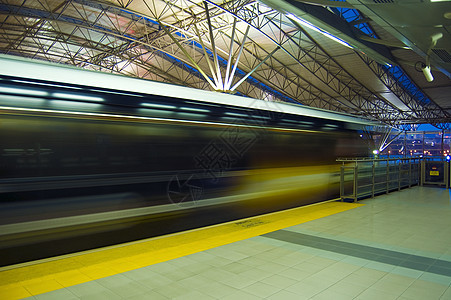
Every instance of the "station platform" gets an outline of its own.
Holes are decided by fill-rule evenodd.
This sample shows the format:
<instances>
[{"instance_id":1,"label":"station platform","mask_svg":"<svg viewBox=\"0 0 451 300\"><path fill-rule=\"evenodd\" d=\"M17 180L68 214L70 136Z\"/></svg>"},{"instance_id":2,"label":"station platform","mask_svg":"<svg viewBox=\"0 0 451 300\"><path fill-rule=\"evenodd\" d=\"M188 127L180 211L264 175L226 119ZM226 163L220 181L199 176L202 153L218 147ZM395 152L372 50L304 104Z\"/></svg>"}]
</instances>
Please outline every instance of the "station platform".
<instances>
[{"instance_id":1,"label":"station platform","mask_svg":"<svg viewBox=\"0 0 451 300\"><path fill-rule=\"evenodd\" d=\"M0 299L260 299L451 299L451 200L450 189L418 186L354 203L331 201L150 239L8 267L0 268Z\"/></svg>"}]
</instances>

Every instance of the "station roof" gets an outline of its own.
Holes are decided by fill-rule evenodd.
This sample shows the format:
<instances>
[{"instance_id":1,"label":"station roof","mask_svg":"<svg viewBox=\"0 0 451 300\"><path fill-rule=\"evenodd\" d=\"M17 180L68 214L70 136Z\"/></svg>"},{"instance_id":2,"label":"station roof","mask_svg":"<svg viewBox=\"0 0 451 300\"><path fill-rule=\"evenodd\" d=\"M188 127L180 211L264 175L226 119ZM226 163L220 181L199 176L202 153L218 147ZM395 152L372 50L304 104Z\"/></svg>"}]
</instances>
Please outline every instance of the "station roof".
<instances>
[{"instance_id":1,"label":"station roof","mask_svg":"<svg viewBox=\"0 0 451 300\"><path fill-rule=\"evenodd\" d=\"M209 0L205 1L195 0L5 0L0 3L0 52L78 66L87 69L125 74L130 76L204 89L233 93L270 101L283 101L352 114L406 129L413 129L419 124L429 123L449 130L451 119L451 61L450 48L451 8L450 1L390 0L354 0L340 1L318 0Z\"/></svg>"}]
</instances>

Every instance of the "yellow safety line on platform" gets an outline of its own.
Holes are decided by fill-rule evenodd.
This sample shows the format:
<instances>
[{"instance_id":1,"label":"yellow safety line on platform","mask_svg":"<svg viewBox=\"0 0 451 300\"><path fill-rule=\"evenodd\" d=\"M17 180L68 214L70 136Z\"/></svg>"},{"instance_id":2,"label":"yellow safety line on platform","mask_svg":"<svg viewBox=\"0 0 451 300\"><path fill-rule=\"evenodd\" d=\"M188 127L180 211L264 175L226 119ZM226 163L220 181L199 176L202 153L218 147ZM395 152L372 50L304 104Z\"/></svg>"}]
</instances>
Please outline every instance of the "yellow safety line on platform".
<instances>
[{"instance_id":1,"label":"yellow safety line on platform","mask_svg":"<svg viewBox=\"0 0 451 300\"><path fill-rule=\"evenodd\" d=\"M250 238L348 210L363 205L359 204L338 202L326 202L314 205L306 206L211 226L170 235L83 252L74 255L58 257L54 259L41 261L35 264L23 265L0 272L0 299L18 299L40 294L117 274L192 254L223 245Z\"/></svg>"}]
</instances>

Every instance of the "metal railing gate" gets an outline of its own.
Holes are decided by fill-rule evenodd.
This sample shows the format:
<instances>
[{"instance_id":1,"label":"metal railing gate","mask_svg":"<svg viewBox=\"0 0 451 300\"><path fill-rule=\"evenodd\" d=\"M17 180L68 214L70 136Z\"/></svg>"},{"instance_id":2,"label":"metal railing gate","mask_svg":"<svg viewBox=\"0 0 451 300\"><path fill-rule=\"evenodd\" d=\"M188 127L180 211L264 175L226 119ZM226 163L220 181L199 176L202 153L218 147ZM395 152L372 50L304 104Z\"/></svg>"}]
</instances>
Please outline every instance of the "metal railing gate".
<instances>
[{"instance_id":1,"label":"metal railing gate","mask_svg":"<svg viewBox=\"0 0 451 300\"><path fill-rule=\"evenodd\" d=\"M342 201L348 199L355 202L360 199L368 197L373 197L378 194L387 193L416 185L430 184L443 185L449 188L450 170L450 163L441 157L437 158L431 158L401 158L379 159L338 159L337 161L342 163L340 177L340 197Z\"/></svg>"}]
</instances>

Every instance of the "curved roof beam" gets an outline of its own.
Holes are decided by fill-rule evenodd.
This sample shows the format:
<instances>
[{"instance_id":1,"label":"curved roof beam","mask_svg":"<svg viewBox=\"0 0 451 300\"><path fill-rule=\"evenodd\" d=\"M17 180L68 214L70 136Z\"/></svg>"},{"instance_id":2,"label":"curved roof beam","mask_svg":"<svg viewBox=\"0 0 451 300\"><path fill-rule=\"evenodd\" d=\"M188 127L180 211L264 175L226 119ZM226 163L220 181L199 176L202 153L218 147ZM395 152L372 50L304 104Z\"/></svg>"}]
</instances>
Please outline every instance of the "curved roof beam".
<instances>
[{"instance_id":1,"label":"curved roof beam","mask_svg":"<svg viewBox=\"0 0 451 300\"><path fill-rule=\"evenodd\" d=\"M112 1L73 0L66 3L61 10L48 11L49 16L34 17L42 21L29 28L25 36L2 36L11 42L10 51L35 51L34 55L43 55L47 59L53 54L63 59L65 54L72 63L87 64L119 72L124 71L139 77L160 71L161 79L186 85L206 88L206 81L182 52L162 29L163 24L183 46L196 58L195 62L206 69L213 45L206 36L209 32L205 28L206 19L205 3L215 7L210 13L210 33L214 32L214 38L229 42L214 41L219 46L216 66L222 74L226 74L227 62L237 58L232 50L234 43L240 45L240 38L243 34L242 25L234 37L230 32L232 16L241 25L245 22L252 26L252 33L243 49L243 58L240 62L235 83L245 76L244 70L251 70L258 65L262 66L238 88L240 92L255 98L273 97L283 99L291 97L299 102L313 106L363 115L389 123L396 119L406 120L412 117L409 113L402 112L383 98L371 91L351 75L304 30L296 26L282 14L272 10L253 0L243 0L227 1L218 6L217 1L180 1L120 0ZM55 36L49 38L42 34L48 25L54 26ZM267 40L284 50L268 56L274 47L268 45ZM77 14L64 13L65 8L78 6ZM148 12L141 8L138 13L128 9L147 4ZM77 33L67 32L67 23L77 29ZM193 32L196 25L202 26L200 35ZM304 1L289 0L302 5ZM199 46L200 41L205 41L205 45ZM257 30L260 35L254 40ZM204 52L206 46L211 49ZM28 9L25 2L23 8ZM0 29L6 26L2 23ZM132 70L139 68L140 72ZM34 40L36 44L32 49Z\"/></svg>"},{"instance_id":2,"label":"curved roof beam","mask_svg":"<svg viewBox=\"0 0 451 300\"><path fill-rule=\"evenodd\" d=\"M366 116L381 120L388 122L392 119L391 115L397 115L402 114L405 118L409 117L390 103L371 92L346 71L331 57L300 27L297 28L292 25L289 33L284 30L291 21L282 14L276 11L267 12L268 8L260 6L256 1L237 1L229 2L221 6L207 0L212 4L239 18L252 26L277 45L278 45L300 65L314 75L317 79L321 81L344 99L349 101L357 108L351 113L358 114L364 113ZM307 48L301 48L307 39L310 46Z\"/></svg>"},{"instance_id":3,"label":"curved roof beam","mask_svg":"<svg viewBox=\"0 0 451 300\"><path fill-rule=\"evenodd\" d=\"M380 65L376 68L374 60L385 66L388 66L384 69L391 68L393 63L397 65L396 60L392 55L390 50L384 42L374 43L374 39L370 40L366 37L363 38L362 32L337 15L322 7L302 4L295 0L285 0L283 1L277 1L276 5L285 11L289 11L299 15L321 28L325 28L346 41L352 43L357 40L358 42L354 43L354 47L360 50L363 50L364 54L358 53L361 58L387 87L397 97L410 109L412 117L422 120L433 118L439 120L445 117L446 113L436 105L430 103L430 108L423 107L415 96L409 93L393 78L387 74L385 75L377 70L384 68ZM400 119L405 120L410 118L405 115L393 118L396 124ZM272 5L276 0L262 0ZM397 48L403 45L396 43Z\"/></svg>"},{"instance_id":4,"label":"curved roof beam","mask_svg":"<svg viewBox=\"0 0 451 300\"><path fill-rule=\"evenodd\" d=\"M349 112L349 108L343 109L343 107L337 105L340 101L335 100L333 96L327 94L317 88L312 83L307 82L298 75L296 75L296 82L287 78L282 79L292 85L294 85L298 91L294 94L288 93L284 88L283 90L285 94L296 99L296 101L309 105L316 104L315 107L326 108L341 111ZM207 17L205 11L195 15L192 12L191 8L184 8L188 17L183 19L181 18L175 23L170 24L170 27L176 32L179 27L183 26L183 33L189 33L190 27L194 28L196 23L205 23ZM251 51L248 49L244 49L248 56L252 56L252 61L261 61L269 55L264 48L258 45L258 43L249 39L254 47L260 48L256 51ZM265 80L266 84L271 85L271 78L275 76L282 77L280 71L276 70L276 74L270 74L266 76L260 72L255 72L258 77ZM217 9L215 12L212 12L212 16L216 18L219 17L229 15L222 10ZM173 34L173 37L179 38L181 42L187 43L189 41L182 41L185 37L180 34ZM261 52L266 53L263 58L259 58L254 52ZM157 17L158 13L151 11L150 13L154 19ZM290 67L284 66L281 70L290 70ZM213 29L219 32L222 30L218 27ZM254 67L250 65L246 68L250 70ZM138 17L140 15L134 12L130 12ZM126 13L126 10L121 9L122 13ZM268 60L278 60L272 57ZM244 74L240 74L237 78L244 76ZM149 10L153 8L148 5L147 7ZM172 5L172 3L166 3L167 6ZM302 93L303 97L297 97ZM273 67L271 64L266 67ZM358 108L352 111L359 111ZM283 65L280 61L278 64ZM225 19L222 23L226 23ZM168 21L163 24L168 24ZM200 47L198 50L200 53ZM196 3L195 5L200 6Z\"/></svg>"}]
</instances>

